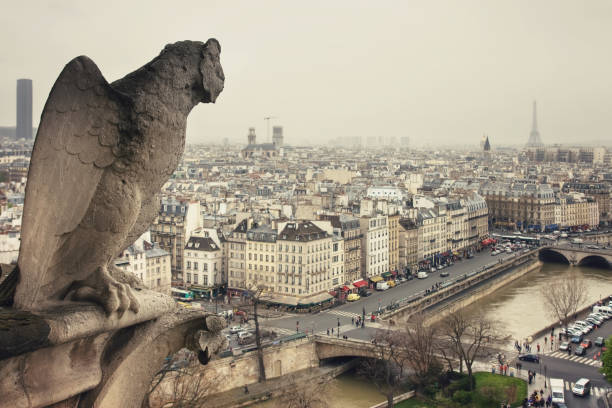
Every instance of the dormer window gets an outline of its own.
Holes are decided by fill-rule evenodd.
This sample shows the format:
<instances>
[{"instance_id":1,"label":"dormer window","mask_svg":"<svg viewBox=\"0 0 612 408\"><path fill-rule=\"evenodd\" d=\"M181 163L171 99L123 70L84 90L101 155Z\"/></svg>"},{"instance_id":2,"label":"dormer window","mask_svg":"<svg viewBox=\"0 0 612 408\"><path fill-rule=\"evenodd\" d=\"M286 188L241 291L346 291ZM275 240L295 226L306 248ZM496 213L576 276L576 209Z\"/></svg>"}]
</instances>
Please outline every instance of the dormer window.
<instances>
[{"instance_id":1,"label":"dormer window","mask_svg":"<svg viewBox=\"0 0 612 408\"><path fill-rule=\"evenodd\" d=\"M195 244L195 248L199 248L200 244L201 243L197 242Z\"/></svg>"}]
</instances>

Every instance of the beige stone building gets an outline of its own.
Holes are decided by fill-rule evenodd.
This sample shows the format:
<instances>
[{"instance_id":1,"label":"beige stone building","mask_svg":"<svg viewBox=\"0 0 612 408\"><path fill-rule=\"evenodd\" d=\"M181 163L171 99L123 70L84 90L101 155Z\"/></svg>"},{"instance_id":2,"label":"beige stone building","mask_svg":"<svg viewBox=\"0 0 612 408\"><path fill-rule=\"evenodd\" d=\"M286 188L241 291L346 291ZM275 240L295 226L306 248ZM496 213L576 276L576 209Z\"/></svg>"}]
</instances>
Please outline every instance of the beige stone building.
<instances>
[{"instance_id":1,"label":"beige stone building","mask_svg":"<svg viewBox=\"0 0 612 408\"><path fill-rule=\"evenodd\" d=\"M248 289L254 286L263 287L269 292L274 292L276 288L276 267L277 250L276 246L277 236L277 232L268 225L256 226L247 231L246 244L246 288Z\"/></svg>"},{"instance_id":2,"label":"beige stone building","mask_svg":"<svg viewBox=\"0 0 612 408\"><path fill-rule=\"evenodd\" d=\"M389 271L389 241L388 218L386 215L375 215L373 216L364 216L360 218L361 240L361 266L362 278L367 279Z\"/></svg>"},{"instance_id":3,"label":"beige stone building","mask_svg":"<svg viewBox=\"0 0 612 408\"><path fill-rule=\"evenodd\" d=\"M548 226L554 224L555 218L554 210L555 200L554 193L551 187L546 184L516 183L488 183L481 187L481 192L487 203L489 218L493 225L513 229L526 229L531 228L543 230Z\"/></svg>"},{"instance_id":4,"label":"beige stone building","mask_svg":"<svg viewBox=\"0 0 612 408\"><path fill-rule=\"evenodd\" d=\"M238 224L227 238L227 250L228 282L228 289L231 294L241 294L246 288L246 258L247 234L250 224L249 219L245 219L238 223Z\"/></svg>"},{"instance_id":5,"label":"beige stone building","mask_svg":"<svg viewBox=\"0 0 612 408\"><path fill-rule=\"evenodd\" d=\"M389 247L389 269L394 271L398 269L399 265L399 240L400 228L399 223L400 217L399 213L394 215L389 215L388 218Z\"/></svg>"},{"instance_id":6,"label":"beige stone building","mask_svg":"<svg viewBox=\"0 0 612 408\"><path fill-rule=\"evenodd\" d=\"M402 269L409 268L412 273L416 272L419 260L423 257L419 256L418 247L419 240L418 236L419 228L415 222L407 218L399 219L399 224L400 228L399 233L399 267Z\"/></svg>"},{"instance_id":7,"label":"beige stone building","mask_svg":"<svg viewBox=\"0 0 612 408\"><path fill-rule=\"evenodd\" d=\"M597 201L591 197L586 197L580 193L561 194L556 200L555 207L555 223L561 228L574 227L578 227L586 225L595 226L599 224L599 210Z\"/></svg>"},{"instance_id":8,"label":"beige stone building","mask_svg":"<svg viewBox=\"0 0 612 408\"><path fill-rule=\"evenodd\" d=\"M222 268L223 256L221 248L211 237L191 236L185 246L184 257L185 266L184 264L185 282L187 284L200 285L205 288L211 288L219 286L222 282Z\"/></svg>"},{"instance_id":9,"label":"beige stone building","mask_svg":"<svg viewBox=\"0 0 612 408\"><path fill-rule=\"evenodd\" d=\"M169 253L163 250L156 244L151 244L143 241L142 245L133 245L127 248L115 261L115 265L127 273L131 273L138 277L147 288L165 294L170 294L172 276L171 271L171 258Z\"/></svg>"},{"instance_id":10,"label":"beige stone building","mask_svg":"<svg viewBox=\"0 0 612 408\"><path fill-rule=\"evenodd\" d=\"M471 193L461 199L462 206L464 206L467 212L468 227L467 236L464 247L467 247L476 245L488 235L488 209L486 200L483 197L476 193Z\"/></svg>"},{"instance_id":11,"label":"beige stone building","mask_svg":"<svg viewBox=\"0 0 612 408\"><path fill-rule=\"evenodd\" d=\"M334 289L333 278L339 278L341 270L335 275L332 274L332 237L323 230L310 221L302 221L300 222L290 222L279 226L276 249L278 255L277 264L277 280L275 290L278 295L304 297Z\"/></svg>"},{"instance_id":12,"label":"beige stone building","mask_svg":"<svg viewBox=\"0 0 612 408\"><path fill-rule=\"evenodd\" d=\"M351 283L362 279L361 266L361 240L362 236L361 232L359 219L348 214L330 215L326 214L320 216L320 219L330 221L333 227L334 234L340 234L343 239L344 255L344 279L343 283Z\"/></svg>"}]
</instances>

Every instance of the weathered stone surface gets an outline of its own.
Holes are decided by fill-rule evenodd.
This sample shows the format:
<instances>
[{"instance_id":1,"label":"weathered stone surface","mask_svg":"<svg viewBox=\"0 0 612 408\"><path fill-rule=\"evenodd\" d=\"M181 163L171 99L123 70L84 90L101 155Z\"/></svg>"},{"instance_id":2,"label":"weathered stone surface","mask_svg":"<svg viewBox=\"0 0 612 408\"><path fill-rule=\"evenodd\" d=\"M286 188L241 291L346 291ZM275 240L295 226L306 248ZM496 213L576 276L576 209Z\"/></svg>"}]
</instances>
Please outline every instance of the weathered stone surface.
<instances>
[{"instance_id":1,"label":"weathered stone surface","mask_svg":"<svg viewBox=\"0 0 612 408\"><path fill-rule=\"evenodd\" d=\"M10 309L0 309L0 360L8 357L17 355L49 345L50 325L41 317L25 311L17 311Z\"/></svg>"},{"instance_id":2,"label":"weathered stone surface","mask_svg":"<svg viewBox=\"0 0 612 408\"><path fill-rule=\"evenodd\" d=\"M155 196L177 166L184 149L187 116L193 107L201 102L214 102L223 89L224 75L219 61L220 45L215 39L204 42L183 41L166 46L159 56L138 70L111 84L106 81L93 61L84 56L78 57L67 64L54 85L44 109L33 150L26 189L21 236L21 247L19 259L20 278L14 297L15 307L24 310L45 310L52 302L65 299L87 301L101 304L109 315L115 311L120 317L127 310L138 312L139 303L132 291L135 282L126 282L113 267L112 260L146 230L156 215L159 203Z\"/></svg>"}]
</instances>

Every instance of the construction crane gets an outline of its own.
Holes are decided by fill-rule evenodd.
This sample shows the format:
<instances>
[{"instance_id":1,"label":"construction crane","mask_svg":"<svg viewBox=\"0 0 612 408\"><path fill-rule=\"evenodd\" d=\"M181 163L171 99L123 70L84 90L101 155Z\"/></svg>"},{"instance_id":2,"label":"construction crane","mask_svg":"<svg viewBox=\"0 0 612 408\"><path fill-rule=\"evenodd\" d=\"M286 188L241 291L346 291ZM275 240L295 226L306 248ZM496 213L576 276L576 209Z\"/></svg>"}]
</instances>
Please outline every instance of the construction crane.
<instances>
[{"instance_id":1,"label":"construction crane","mask_svg":"<svg viewBox=\"0 0 612 408\"><path fill-rule=\"evenodd\" d=\"M270 144L271 141L270 136L270 119L274 119L278 117L271 116L267 116L263 118L267 123L267 140Z\"/></svg>"}]
</instances>

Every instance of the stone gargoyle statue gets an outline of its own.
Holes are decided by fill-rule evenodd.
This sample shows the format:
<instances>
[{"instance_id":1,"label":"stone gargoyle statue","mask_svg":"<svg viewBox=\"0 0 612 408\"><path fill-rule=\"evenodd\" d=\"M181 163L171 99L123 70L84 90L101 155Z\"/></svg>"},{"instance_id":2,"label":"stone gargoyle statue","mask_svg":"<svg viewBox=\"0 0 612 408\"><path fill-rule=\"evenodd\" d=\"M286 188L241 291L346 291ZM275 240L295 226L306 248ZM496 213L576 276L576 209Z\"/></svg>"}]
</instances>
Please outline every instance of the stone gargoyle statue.
<instances>
[{"instance_id":1,"label":"stone gargoyle statue","mask_svg":"<svg viewBox=\"0 0 612 408\"><path fill-rule=\"evenodd\" d=\"M156 195L177 166L183 153L187 115L196 104L215 101L225 85L220 59L220 45L215 39L205 42L184 41L169 45L152 61L124 78L109 84L90 58L81 56L68 63L53 86L43 112L30 163L22 222L20 253L17 266L0 264L0 407L95 407L129 408L139 406L166 357L185 347L197 352L199 361L204 365L228 344L220 331L226 326L223 318L199 310L182 308L169 296L142 288L131 290L138 282L112 265L116 256L146 230L158 212L159 204Z\"/></svg>"},{"instance_id":2,"label":"stone gargoyle statue","mask_svg":"<svg viewBox=\"0 0 612 408\"><path fill-rule=\"evenodd\" d=\"M139 304L130 287L136 284L113 265L113 260L147 230L158 212L159 204L156 195L176 168L184 150L187 115L197 103L213 103L224 88L224 74L219 60L220 46L217 40L211 39L206 42L184 41L169 45L152 61L121 79L109 84L91 59L81 55L68 63L53 86L43 112L32 154L26 190L21 233L21 247L18 261L19 279L14 297L14 306L22 310L37 311L44 310L63 300L87 301L100 304L109 315L115 312L120 316L127 310L138 312Z\"/></svg>"}]
</instances>

